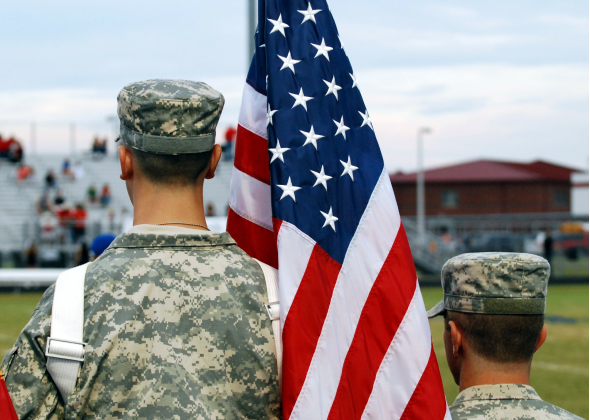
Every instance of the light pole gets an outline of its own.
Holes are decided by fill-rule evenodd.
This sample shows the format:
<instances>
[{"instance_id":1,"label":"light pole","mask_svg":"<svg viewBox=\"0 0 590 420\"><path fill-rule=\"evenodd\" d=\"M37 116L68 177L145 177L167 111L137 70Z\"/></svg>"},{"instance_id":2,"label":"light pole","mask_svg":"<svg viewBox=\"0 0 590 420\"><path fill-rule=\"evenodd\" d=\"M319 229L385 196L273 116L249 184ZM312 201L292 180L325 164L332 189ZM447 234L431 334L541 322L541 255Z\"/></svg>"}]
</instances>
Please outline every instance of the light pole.
<instances>
[{"instance_id":1,"label":"light pole","mask_svg":"<svg viewBox=\"0 0 590 420\"><path fill-rule=\"evenodd\" d=\"M31 155L36 155L37 142L36 135L37 131L36 128L36 124L37 123L33 122L30 125L30 143Z\"/></svg>"},{"instance_id":2,"label":"light pole","mask_svg":"<svg viewBox=\"0 0 590 420\"><path fill-rule=\"evenodd\" d=\"M257 9L256 0L247 0L248 2L247 21L247 43L248 41L247 50L247 72L248 70L253 56L255 51L255 45L254 36L256 29L256 15Z\"/></svg>"},{"instance_id":3,"label":"light pole","mask_svg":"<svg viewBox=\"0 0 590 420\"><path fill-rule=\"evenodd\" d=\"M76 151L76 127L75 123L71 123L70 126L70 152L72 159L75 155Z\"/></svg>"},{"instance_id":4,"label":"light pole","mask_svg":"<svg viewBox=\"0 0 590 420\"><path fill-rule=\"evenodd\" d=\"M417 191L416 211L417 219L417 229L420 243L423 243L426 229L425 226L425 184L424 177L423 154L423 135L431 133L431 129L427 127L421 127L417 133L417 159L418 163L416 191Z\"/></svg>"}]
</instances>

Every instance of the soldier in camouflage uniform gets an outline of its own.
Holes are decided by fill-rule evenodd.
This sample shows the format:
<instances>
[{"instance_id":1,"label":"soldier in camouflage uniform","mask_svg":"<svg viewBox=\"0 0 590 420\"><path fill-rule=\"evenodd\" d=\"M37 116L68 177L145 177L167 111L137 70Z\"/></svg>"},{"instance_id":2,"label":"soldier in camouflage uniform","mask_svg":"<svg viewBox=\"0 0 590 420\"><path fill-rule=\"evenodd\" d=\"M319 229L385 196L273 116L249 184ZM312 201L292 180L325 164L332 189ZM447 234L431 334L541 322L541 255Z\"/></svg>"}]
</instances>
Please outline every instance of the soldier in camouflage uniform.
<instances>
[{"instance_id":1,"label":"soldier in camouflage uniform","mask_svg":"<svg viewBox=\"0 0 590 420\"><path fill-rule=\"evenodd\" d=\"M204 179L213 177L221 152L215 141L215 130L224 102L223 96L204 83L172 80L151 80L127 85L118 96L118 110L121 126L119 154L122 173L134 206L134 228L122 235L88 268L85 280L83 341L87 343L81 371L73 393L64 402L46 368L45 345L50 332L53 286L47 290L15 345L5 357L1 367L15 408L21 419L121 419L125 418L206 419L276 419L280 417L280 397L274 339L270 320L264 308L267 297L264 275L259 265L242 251L228 234L209 232L205 226L202 191Z\"/></svg>"},{"instance_id":2,"label":"soldier in camouflage uniform","mask_svg":"<svg viewBox=\"0 0 590 420\"><path fill-rule=\"evenodd\" d=\"M445 318L444 342L448 365L461 391L450 409L453 420L554 419L579 419L579 417L541 399L530 385L530 369L534 352L544 343L547 333L544 323L544 315L550 267L545 259L531 254L511 253L475 253L460 255L449 260L442 269L442 284L445 298L427 313L430 318L443 314Z\"/></svg>"}]
</instances>

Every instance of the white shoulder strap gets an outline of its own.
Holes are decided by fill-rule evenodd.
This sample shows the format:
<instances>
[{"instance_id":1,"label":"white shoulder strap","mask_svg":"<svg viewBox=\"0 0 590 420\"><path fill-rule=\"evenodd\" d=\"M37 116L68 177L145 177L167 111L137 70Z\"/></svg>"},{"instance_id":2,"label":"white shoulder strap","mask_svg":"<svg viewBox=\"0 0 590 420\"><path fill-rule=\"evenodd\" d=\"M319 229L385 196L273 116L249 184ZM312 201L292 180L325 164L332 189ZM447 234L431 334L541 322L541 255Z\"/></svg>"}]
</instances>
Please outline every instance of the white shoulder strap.
<instances>
[{"instance_id":1,"label":"white shoulder strap","mask_svg":"<svg viewBox=\"0 0 590 420\"><path fill-rule=\"evenodd\" d=\"M280 328L280 308L279 295L278 270L260 261L256 260L262 269L265 278L267 289L268 301L265 305L268 314L272 322L273 333L275 338L275 344L279 377L279 382L281 382L282 374L282 340Z\"/></svg>"},{"instance_id":2,"label":"white shoulder strap","mask_svg":"<svg viewBox=\"0 0 590 420\"><path fill-rule=\"evenodd\" d=\"M86 343L83 343L84 301L84 281L87 268L90 263L70 269L60 274L56 282L53 300L50 336L47 341L46 349L47 363L47 370L57 386L62 397L65 402L74 389L79 373L80 367L84 359L84 350Z\"/></svg>"}]
</instances>

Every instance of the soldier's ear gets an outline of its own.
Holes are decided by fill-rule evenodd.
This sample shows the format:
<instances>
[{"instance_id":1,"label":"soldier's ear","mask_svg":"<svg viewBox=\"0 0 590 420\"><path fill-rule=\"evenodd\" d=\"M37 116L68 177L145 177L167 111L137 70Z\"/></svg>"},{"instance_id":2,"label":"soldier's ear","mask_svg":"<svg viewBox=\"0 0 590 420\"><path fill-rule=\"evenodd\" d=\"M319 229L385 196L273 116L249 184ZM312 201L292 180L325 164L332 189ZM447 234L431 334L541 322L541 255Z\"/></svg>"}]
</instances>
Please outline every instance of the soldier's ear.
<instances>
[{"instance_id":1,"label":"soldier's ear","mask_svg":"<svg viewBox=\"0 0 590 420\"><path fill-rule=\"evenodd\" d=\"M209 167L205 175L205 179L212 179L215 175L215 171L218 165L218 163L221 157L222 151L221 147L219 144L215 144L213 148L210 162Z\"/></svg>"},{"instance_id":2,"label":"soldier's ear","mask_svg":"<svg viewBox=\"0 0 590 420\"><path fill-rule=\"evenodd\" d=\"M454 321L449 321L450 332L451 336L453 353L453 356L456 357L460 354L459 353L463 346L463 334L461 329L457 325Z\"/></svg>"},{"instance_id":3,"label":"soldier's ear","mask_svg":"<svg viewBox=\"0 0 590 420\"><path fill-rule=\"evenodd\" d=\"M546 339L547 335L547 329L546 325L543 325L537 344L535 348L535 352L542 346Z\"/></svg>"},{"instance_id":4,"label":"soldier's ear","mask_svg":"<svg viewBox=\"0 0 590 420\"><path fill-rule=\"evenodd\" d=\"M121 170L120 178L126 181L131 179L133 175L133 160L132 153L127 149L123 146L119 146L118 150L119 152L119 158L120 162Z\"/></svg>"}]
</instances>

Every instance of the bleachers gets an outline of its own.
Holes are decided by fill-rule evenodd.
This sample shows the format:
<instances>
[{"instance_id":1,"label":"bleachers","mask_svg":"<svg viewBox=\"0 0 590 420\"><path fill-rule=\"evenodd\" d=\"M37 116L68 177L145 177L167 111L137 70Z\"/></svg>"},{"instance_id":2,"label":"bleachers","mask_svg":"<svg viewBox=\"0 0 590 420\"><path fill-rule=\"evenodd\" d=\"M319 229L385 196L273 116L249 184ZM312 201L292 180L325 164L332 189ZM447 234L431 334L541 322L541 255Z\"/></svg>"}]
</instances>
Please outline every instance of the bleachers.
<instances>
[{"instance_id":1,"label":"bleachers","mask_svg":"<svg viewBox=\"0 0 590 420\"><path fill-rule=\"evenodd\" d=\"M118 159L111 154L98 159L89 153L69 158L72 163L80 160L85 173L83 179L71 180L61 174L61 166L66 155L48 155L26 156L25 163L35 168L36 181L17 184L16 179L16 166L4 161L0 161L0 239L0 251L20 250L31 233L30 227L37 217L35 203L44 191L44 179L48 169L53 169L57 177L58 188L61 190L69 205L80 203L86 204L86 193L90 184L94 184L99 195L104 183L109 184L112 196L111 204L106 209L98 205L88 206L88 223L98 223L106 226L108 208L112 208L118 217L124 207L132 213L132 206L127 194L125 183L119 178L120 170ZM217 169L215 178L206 182L204 194L204 203L213 202L217 215L226 215L233 162L222 161Z\"/></svg>"},{"instance_id":2,"label":"bleachers","mask_svg":"<svg viewBox=\"0 0 590 420\"><path fill-rule=\"evenodd\" d=\"M9 251L22 250L25 242L32 237L32 224L37 218L35 203L44 190L44 177L48 170L53 169L57 175L59 188L65 197L68 204L85 203L87 189L90 184L94 184L98 194L105 183L109 184L112 194L112 200L110 206L118 217L124 207L131 212L132 208L124 182L119 178L120 168L118 160L112 154L98 159L89 154L69 158L72 162L81 161L85 174L83 178L73 181L62 175L60 171L65 155L42 155L27 157L26 163L35 168L37 178L35 182L16 184L16 166L5 162L0 162L0 216L2 221L0 225L0 251ZM414 222L410 220L404 220L407 234L413 252L416 265L427 272L438 272L445 260L454 252L440 238L428 233L426 237L419 241ZM226 216L227 210L233 162L221 161L217 169L215 179L205 181L204 200L205 206L212 201L218 216ZM88 233L92 235L107 228L108 209L96 205L88 207L88 226L94 227ZM437 251L434 255L429 248L434 241Z\"/></svg>"}]
</instances>

